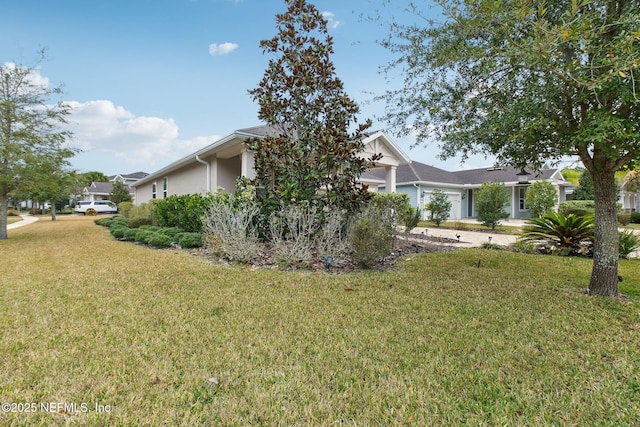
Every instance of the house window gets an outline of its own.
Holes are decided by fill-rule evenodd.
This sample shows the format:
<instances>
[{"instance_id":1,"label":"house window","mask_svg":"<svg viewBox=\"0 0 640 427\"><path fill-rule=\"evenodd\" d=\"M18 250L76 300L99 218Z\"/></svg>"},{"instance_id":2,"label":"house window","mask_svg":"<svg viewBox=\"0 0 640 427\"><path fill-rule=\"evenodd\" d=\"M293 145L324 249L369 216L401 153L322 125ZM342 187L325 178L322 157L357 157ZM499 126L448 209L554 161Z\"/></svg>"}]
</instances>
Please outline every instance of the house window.
<instances>
[{"instance_id":1,"label":"house window","mask_svg":"<svg viewBox=\"0 0 640 427\"><path fill-rule=\"evenodd\" d=\"M168 195L168 179L166 176L163 180L163 198L166 198Z\"/></svg>"},{"instance_id":2,"label":"house window","mask_svg":"<svg viewBox=\"0 0 640 427\"><path fill-rule=\"evenodd\" d=\"M522 211L528 211L528 207L527 207L525 202L526 194L527 187L519 187L519 210Z\"/></svg>"},{"instance_id":3,"label":"house window","mask_svg":"<svg viewBox=\"0 0 640 427\"><path fill-rule=\"evenodd\" d=\"M156 199L157 195L157 184L155 181L152 185L152 199Z\"/></svg>"}]
</instances>

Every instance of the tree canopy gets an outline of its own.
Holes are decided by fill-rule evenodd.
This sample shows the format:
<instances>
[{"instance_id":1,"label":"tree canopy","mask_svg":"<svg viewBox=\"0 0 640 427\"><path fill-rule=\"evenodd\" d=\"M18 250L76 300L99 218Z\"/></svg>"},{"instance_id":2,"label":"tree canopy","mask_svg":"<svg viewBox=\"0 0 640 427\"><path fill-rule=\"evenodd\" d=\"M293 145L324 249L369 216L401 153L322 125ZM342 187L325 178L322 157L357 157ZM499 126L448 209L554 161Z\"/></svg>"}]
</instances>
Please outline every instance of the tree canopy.
<instances>
[{"instance_id":1,"label":"tree canopy","mask_svg":"<svg viewBox=\"0 0 640 427\"><path fill-rule=\"evenodd\" d=\"M255 153L256 184L266 190L266 198L278 205L304 201L353 210L369 197L367 190L358 185L357 179L377 157L366 159L359 155L364 148L362 140L366 129L371 125L370 120L351 129L357 122L358 105L348 97L332 63L333 41L327 30L327 22L315 6L303 0L286 0L287 12L276 15L277 35L260 43L264 52L273 55L258 87L248 92L259 105L259 118L272 127L275 131L263 138L255 138L248 141L250 147Z\"/></svg>"},{"instance_id":2,"label":"tree canopy","mask_svg":"<svg viewBox=\"0 0 640 427\"><path fill-rule=\"evenodd\" d=\"M594 265L589 289L595 294L617 296L617 266L618 252L615 207L615 172L640 159L640 3L636 0L548 0L436 0L442 11L443 21L405 25L395 22L384 45L396 54L396 60L389 65L388 72L401 68L404 78L402 88L388 92L384 97L389 102L385 118L402 133L416 133L420 142L438 139L443 157L460 153L465 157L471 154L486 153L496 156L499 162L522 167L556 161L565 156L578 156L593 178L596 209ZM420 15L424 5L413 1L410 6L413 13Z\"/></svg>"},{"instance_id":3,"label":"tree canopy","mask_svg":"<svg viewBox=\"0 0 640 427\"><path fill-rule=\"evenodd\" d=\"M61 88L51 88L38 77L36 67L32 67L8 63L0 66L0 240L7 238L7 207L9 194L21 186L27 177L42 164L53 165L48 159L60 159L59 165L64 165L63 159L73 156L75 150L65 147L65 143L71 136L70 132L60 127L67 123L66 118L70 111L69 106L61 101L52 102L51 98L62 94ZM41 61L45 53L41 52Z\"/></svg>"}]
</instances>

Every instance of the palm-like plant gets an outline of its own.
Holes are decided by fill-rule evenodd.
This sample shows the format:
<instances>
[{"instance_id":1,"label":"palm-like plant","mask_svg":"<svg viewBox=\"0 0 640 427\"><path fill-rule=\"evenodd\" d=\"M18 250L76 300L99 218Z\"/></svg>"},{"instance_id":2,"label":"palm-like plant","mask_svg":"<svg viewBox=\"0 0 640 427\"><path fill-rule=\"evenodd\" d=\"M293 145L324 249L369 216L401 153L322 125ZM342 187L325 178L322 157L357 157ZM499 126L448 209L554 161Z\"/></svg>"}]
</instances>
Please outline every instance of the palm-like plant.
<instances>
[{"instance_id":1,"label":"palm-like plant","mask_svg":"<svg viewBox=\"0 0 640 427\"><path fill-rule=\"evenodd\" d=\"M530 219L527 226L524 227L521 240L527 241L546 240L551 242L562 253L580 253L584 254L593 243L594 224L594 215L588 215L580 216L573 214L565 215L561 213L551 211L538 218Z\"/></svg>"}]
</instances>

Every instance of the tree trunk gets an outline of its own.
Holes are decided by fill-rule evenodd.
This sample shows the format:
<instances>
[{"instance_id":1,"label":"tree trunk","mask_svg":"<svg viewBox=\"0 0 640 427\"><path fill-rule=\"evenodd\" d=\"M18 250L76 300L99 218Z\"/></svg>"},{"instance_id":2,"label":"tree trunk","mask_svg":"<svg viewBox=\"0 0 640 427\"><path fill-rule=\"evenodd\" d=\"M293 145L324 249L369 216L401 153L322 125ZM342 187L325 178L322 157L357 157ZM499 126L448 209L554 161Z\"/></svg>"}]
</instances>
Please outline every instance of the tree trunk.
<instances>
[{"instance_id":1,"label":"tree trunk","mask_svg":"<svg viewBox=\"0 0 640 427\"><path fill-rule=\"evenodd\" d=\"M7 226L8 199L6 195L0 193L0 240L4 240L8 239Z\"/></svg>"},{"instance_id":2,"label":"tree trunk","mask_svg":"<svg viewBox=\"0 0 640 427\"><path fill-rule=\"evenodd\" d=\"M618 297L618 272L619 242L616 207L617 203L615 173L611 168L603 168L597 171L595 167L591 172L594 186L595 214L593 265L589 288L591 294L610 297Z\"/></svg>"}]
</instances>

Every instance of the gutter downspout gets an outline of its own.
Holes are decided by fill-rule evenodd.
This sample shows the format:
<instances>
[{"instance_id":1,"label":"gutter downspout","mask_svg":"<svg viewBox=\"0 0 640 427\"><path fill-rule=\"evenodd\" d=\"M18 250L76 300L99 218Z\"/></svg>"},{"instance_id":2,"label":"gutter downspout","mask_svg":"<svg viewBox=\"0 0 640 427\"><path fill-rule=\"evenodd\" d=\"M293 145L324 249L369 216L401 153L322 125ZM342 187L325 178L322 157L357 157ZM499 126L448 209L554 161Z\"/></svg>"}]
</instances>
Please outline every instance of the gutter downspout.
<instances>
[{"instance_id":1,"label":"gutter downspout","mask_svg":"<svg viewBox=\"0 0 640 427\"><path fill-rule=\"evenodd\" d=\"M211 193L211 167L210 163L205 161L200 158L198 154L195 155L195 160L202 164L206 165L206 171L207 175L206 184L207 193Z\"/></svg>"}]
</instances>

